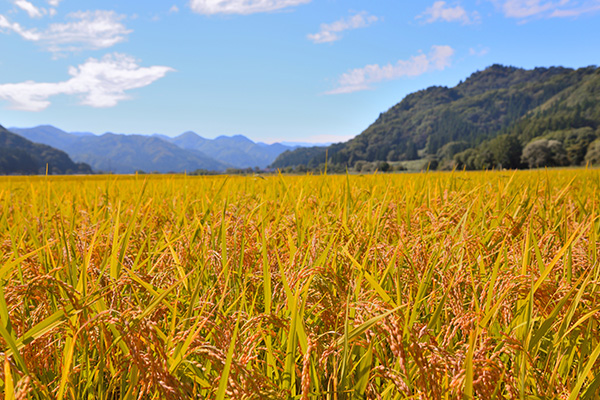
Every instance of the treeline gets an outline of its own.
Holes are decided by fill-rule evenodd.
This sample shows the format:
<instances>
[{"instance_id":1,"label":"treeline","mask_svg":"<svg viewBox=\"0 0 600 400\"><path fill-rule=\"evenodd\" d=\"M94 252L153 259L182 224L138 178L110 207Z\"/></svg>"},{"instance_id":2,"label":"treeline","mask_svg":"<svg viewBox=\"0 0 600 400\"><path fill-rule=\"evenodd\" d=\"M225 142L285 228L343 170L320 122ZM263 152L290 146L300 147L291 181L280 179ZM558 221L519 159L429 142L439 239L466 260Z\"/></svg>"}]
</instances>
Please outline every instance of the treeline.
<instances>
[{"instance_id":1,"label":"treeline","mask_svg":"<svg viewBox=\"0 0 600 400\"><path fill-rule=\"evenodd\" d=\"M375 161L373 162L359 161L351 168L345 167L342 165L333 163L329 164L324 162L310 167L301 164L294 167L290 166L285 167L278 170L284 173L293 173L297 174L314 173L327 173L342 174L347 172L368 173L381 172L385 173L390 172L398 172L407 170L408 169L399 163L389 163L385 161Z\"/></svg>"},{"instance_id":2,"label":"treeline","mask_svg":"<svg viewBox=\"0 0 600 400\"><path fill-rule=\"evenodd\" d=\"M544 136L535 138L524 146L515 135L502 135L475 148L470 148L456 154L451 158L443 158L443 164L438 164L440 169L461 168L469 170L500 168L533 168L563 166L596 165L600 164L600 131L586 127L582 128L552 132ZM447 151L448 156L453 153L451 151ZM443 150L449 150L448 146Z\"/></svg>"}]
</instances>

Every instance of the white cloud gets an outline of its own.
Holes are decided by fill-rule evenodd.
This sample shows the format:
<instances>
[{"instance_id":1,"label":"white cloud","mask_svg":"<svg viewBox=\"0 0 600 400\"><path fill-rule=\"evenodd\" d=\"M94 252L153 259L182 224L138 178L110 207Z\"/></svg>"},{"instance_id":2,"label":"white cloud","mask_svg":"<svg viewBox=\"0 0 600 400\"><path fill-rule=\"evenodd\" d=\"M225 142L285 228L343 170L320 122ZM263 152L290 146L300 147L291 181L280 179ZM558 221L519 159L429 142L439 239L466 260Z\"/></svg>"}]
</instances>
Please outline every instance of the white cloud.
<instances>
[{"instance_id":1,"label":"white cloud","mask_svg":"<svg viewBox=\"0 0 600 400\"><path fill-rule=\"evenodd\" d=\"M113 11L98 11L75 12L66 16L74 22L52 24L43 32L41 41L49 51L56 53L63 52L69 52L85 50L95 50L110 47L125 40L126 36L132 32L125 27L120 21L126 17L122 15L119 15Z\"/></svg>"},{"instance_id":2,"label":"white cloud","mask_svg":"<svg viewBox=\"0 0 600 400\"><path fill-rule=\"evenodd\" d=\"M42 32L35 29L28 30L23 28L17 23L12 23L5 17L0 14L0 27L13 31L27 40L37 42L48 50L56 54L86 50L96 50L110 47L125 40L127 35L131 33L121 22L126 16L116 14L114 11L99 11L76 12L66 15L72 22L52 24Z\"/></svg>"},{"instance_id":3,"label":"white cloud","mask_svg":"<svg viewBox=\"0 0 600 400\"><path fill-rule=\"evenodd\" d=\"M379 20L378 17L370 15L365 11L363 11L348 18L344 18L329 24L321 24L319 33L307 35L308 39L316 43L322 43L333 42L341 39L343 37L339 34L344 31L349 30L367 27Z\"/></svg>"},{"instance_id":4,"label":"white cloud","mask_svg":"<svg viewBox=\"0 0 600 400\"><path fill-rule=\"evenodd\" d=\"M502 10L506 17L524 20L524 19L542 17L575 17L600 10L600 0L586 0L582 1L562 0L553 1L539 0L495 0Z\"/></svg>"},{"instance_id":5,"label":"white cloud","mask_svg":"<svg viewBox=\"0 0 600 400\"><path fill-rule=\"evenodd\" d=\"M411 77L418 76L431 71L442 70L450 66L452 57L455 51L449 46L439 46L433 45L428 55L422 53L407 60L400 60L393 64L389 64L382 66L375 64L364 67L351 70L341 75L338 82L338 87L325 94L342 94L371 89L372 85L379 82L398 79L404 77Z\"/></svg>"},{"instance_id":6,"label":"white cloud","mask_svg":"<svg viewBox=\"0 0 600 400\"><path fill-rule=\"evenodd\" d=\"M0 14L0 30L7 30L12 31L18 34L22 37L27 40L34 41L38 41L41 37L39 33L35 29L31 30L27 30L17 23L11 23L5 16Z\"/></svg>"},{"instance_id":7,"label":"white cloud","mask_svg":"<svg viewBox=\"0 0 600 400\"><path fill-rule=\"evenodd\" d=\"M26 0L15 0L14 3L15 5L25 11L26 11L30 18L41 18L43 15L42 11L35 6L30 2Z\"/></svg>"},{"instance_id":8,"label":"white cloud","mask_svg":"<svg viewBox=\"0 0 600 400\"><path fill-rule=\"evenodd\" d=\"M140 67L135 59L129 56L115 53L104 56L101 60L91 58L81 65L69 68L70 79L62 82L52 83L40 83L29 81L13 84L0 84L0 99L11 102L13 109L29 111L41 111L48 107L51 103L48 99L53 96L60 95L75 95L80 97L81 104L98 108L115 106L118 102L129 98L126 91L147 86L164 76L174 69L164 66Z\"/></svg>"},{"instance_id":9,"label":"white cloud","mask_svg":"<svg viewBox=\"0 0 600 400\"><path fill-rule=\"evenodd\" d=\"M207 15L220 14L249 14L274 11L303 4L309 3L313 0L190 0L190 7L194 12Z\"/></svg>"},{"instance_id":10,"label":"white cloud","mask_svg":"<svg viewBox=\"0 0 600 400\"><path fill-rule=\"evenodd\" d=\"M465 25L479 22L480 18L477 12L468 13L464 8L459 5L453 7L447 6L446 1L436 1L431 7L427 8L425 12L417 17L417 19L426 18L425 23L431 23L439 21L452 22L459 22Z\"/></svg>"},{"instance_id":11,"label":"white cloud","mask_svg":"<svg viewBox=\"0 0 600 400\"><path fill-rule=\"evenodd\" d=\"M179 9L177 5L174 5L170 8L169 13L175 13L179 12Z\"/></svg>"},{"instance_id":12,"label":"white cloud","mask_svg":"<svg viewBox=\"0 0 600 400\"><path fill-rule=\"evenodd\" d=\"M47 1L50 6L54 7L58 7L60 2L63 0L49 0Z\"/></svg>"}]
</instances>

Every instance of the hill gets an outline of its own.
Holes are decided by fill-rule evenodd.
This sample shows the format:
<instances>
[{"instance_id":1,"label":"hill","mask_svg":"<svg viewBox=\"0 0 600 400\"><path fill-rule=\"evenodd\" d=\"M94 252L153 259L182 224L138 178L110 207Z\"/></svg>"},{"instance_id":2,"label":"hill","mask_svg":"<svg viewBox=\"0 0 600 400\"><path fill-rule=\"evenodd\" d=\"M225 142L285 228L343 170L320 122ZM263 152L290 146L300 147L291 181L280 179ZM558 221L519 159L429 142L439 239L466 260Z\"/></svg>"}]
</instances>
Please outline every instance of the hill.
<instances>
[{"instance_id":1,"label":"hill","mask_svg":"<svg viewBox=\"0 0 600 400\"><path fill-rule=\"evenodd\" d=\"M562 149L557 151L578 154L560 162L551 160L546 164L584 163L588 151L600 145L591 145L600 135L600 68L590 67L575 70L561 67L526 69L494 65L484 70L476 72L453 88L435 86L406 96L402 101L380 115L375 122L359 135L348 142L331 145L327 149L331 168L344 169L371 162L386 162L395 163L421 159L443 168L462 167L470 169L501 167L515 168L533 166L525 156L525 149L530 142L543 139L560 142ZM325 162L325 149L314 148L283 153L271 166L278 168L303 166L314 167Z\"/></svg>"},{"instance_id":2,"label":"hill","mask_svg":"<svg viewBox=\"0 0 600 400\"><path fill-rule=\"evenodd\" d=\"M48 167L48 173L55 174L71 174L80 173L87 174L92 173L90 166L82 163L74 163L65 152L56 149L50 146L33 142L9 131L0 125L0 174L41 174L46 173L46 167Z\"/></svg>"}]
</instances>

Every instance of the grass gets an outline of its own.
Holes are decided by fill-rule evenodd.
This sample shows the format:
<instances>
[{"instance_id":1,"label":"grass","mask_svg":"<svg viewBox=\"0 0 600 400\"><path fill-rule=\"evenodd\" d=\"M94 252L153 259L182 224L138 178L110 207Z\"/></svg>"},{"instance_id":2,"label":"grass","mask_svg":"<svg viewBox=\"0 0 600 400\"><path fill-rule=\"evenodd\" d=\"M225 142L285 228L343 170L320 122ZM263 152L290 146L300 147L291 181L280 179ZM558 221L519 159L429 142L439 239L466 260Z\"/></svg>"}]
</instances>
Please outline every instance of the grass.
<instances>
[{"instance_id":1,"label":"grass","mask_svg":"<svg viewBox=\"0 0 600 400\"><path fill-rule=\"evenodd\" d=\"M600 294L598 257L600 170L542 170L514 172L466 172L355 176L192 177L178 176L111 177L8 177L0 179L0 387L5 399L177 399L181 398L244 399L504 399L597 399L600 385Z\"/></svg>"}]
</instances>

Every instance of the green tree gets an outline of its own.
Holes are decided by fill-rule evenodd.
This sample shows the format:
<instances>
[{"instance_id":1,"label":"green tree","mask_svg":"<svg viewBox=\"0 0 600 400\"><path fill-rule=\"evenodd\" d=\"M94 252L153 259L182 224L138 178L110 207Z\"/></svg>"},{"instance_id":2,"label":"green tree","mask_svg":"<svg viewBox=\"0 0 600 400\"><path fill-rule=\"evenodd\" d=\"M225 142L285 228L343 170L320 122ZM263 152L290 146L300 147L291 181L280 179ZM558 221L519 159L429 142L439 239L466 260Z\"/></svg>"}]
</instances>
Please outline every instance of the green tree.
<instances>
[{"instance_id":1,"label":"green tree","mask_svg":"<svg viewBox=\"0 0 600 400\"><path fill-rule=\"evenodd\" d=\"M515 169L519 167L521 163L522 145L516 137L509 135L501 135L489 142L489 148L493 156L496 166L503 168Z\"/></svg>"},{"instance_id":2,"label":"green tree","mask_svg":"<svg viewBox=\"0 0 600 400\"><path fill-rule=\"evenodd\" d=\"M418 159L418 152L416 144L411 140L409 140L407 144L407 148L405 154L405 159L408 160L414 160Z\"/></svg>"},{"instance_id":3,"label":"green tree","mask_svg":"<svg viewBox=\"0 0 600 400\"><path fill-rule=\"evenodd\" d=\"M540 139L529 143L523 150L522 162L526 164L531 168L536 168L568 165L568 159L562 143L556 140Z\"/></svg>"},{"instance_id":4,"label":"green tree","mask_svg":"<svg viewBox=\"0 0 600 400\"><path fill-rule=\"evenodd\" d=\"M391 167L390 164L384 161L378 163L377 166L378 171L385 172L386 172L390 171Z\"/></svg>"},{"instance_id":5,"label":"green tree","mask_svg":"<svg viewBox=\"0 0 600 400\"><path fill-rule=\"evenodd\" d=\"M600 165L600 139L598 139L590 144L587 151L585 158L585 162L591 165Z\"/></svg>"}]
</instances>

